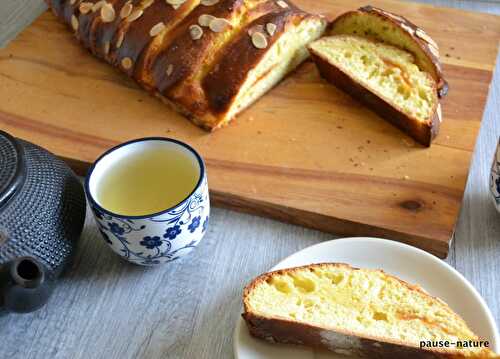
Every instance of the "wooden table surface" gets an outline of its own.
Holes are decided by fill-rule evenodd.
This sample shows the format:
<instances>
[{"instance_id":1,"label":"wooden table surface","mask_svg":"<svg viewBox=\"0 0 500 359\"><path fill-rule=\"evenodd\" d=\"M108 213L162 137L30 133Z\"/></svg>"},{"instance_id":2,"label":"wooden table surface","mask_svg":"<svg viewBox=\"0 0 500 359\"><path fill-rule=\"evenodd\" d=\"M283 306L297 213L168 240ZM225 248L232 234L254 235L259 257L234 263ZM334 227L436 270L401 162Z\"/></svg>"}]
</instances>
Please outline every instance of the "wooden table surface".
<instances>
[{"instance_id":1,"label":"wooden table surface","mask_svg":"<svg viewBox=\"0 0 500 359\"><path fill-rule=\"evenodd\" d=\"M234 325L240 313L242 288L249 279L267 270L283 258L299 250L319 242L336 238L331 235L252 216L214 208L208 233L197 250L183 260L155 269L147 269L126 264L111 252L100 238L92 217L89 212L74 265L58 286L48 305L37 312L25 315L0 313L0 358L197 358L233 358L232 339ZM500 216L494 209L488 193L488 176L494 149L500 132L500 66L498 65L476 150L460 217L448 262L471 281L489 305L496 321L500 326ZM0 0L0 46L4 45L45 9L42 0ZM500 14L500 1L420 0L426 3L457 7Z\"/></svg>"}]
</instances>

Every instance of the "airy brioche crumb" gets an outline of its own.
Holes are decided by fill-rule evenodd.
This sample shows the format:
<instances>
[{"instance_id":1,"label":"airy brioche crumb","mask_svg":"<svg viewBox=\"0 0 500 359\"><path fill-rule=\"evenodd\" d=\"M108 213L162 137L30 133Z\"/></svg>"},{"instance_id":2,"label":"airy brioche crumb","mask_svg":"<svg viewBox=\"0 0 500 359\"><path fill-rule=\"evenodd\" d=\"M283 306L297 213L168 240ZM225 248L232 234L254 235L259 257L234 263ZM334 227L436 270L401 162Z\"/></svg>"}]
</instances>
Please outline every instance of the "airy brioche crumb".
<instances>
[{"instance_id":1,"label":"airy brioche crumb","mask_svg":"<svg viewBox=\"0 0 500 359\"><path fill-rule=\"evenodd\" d=\"M283 78L310 56L306 46L321 36L325 30L326 24L317 19L313 18L304 20L298 25L290 29L280 37L280 39L269 49L267 53L258 65L248 73L247 79L242 85L238 94L228 112L227 117L228 121L249 106L273 87Z\"/></svg>"},{"instance_id":2,"label":"airy brioche crumb","mask_svg":"<svg viewBox=\"0 0 500 359\"><path fill-rule=\"evenodd\" d=\"M402 16L371 6L366 6L354 11L348 12L338 17L332 24L329 31L329 35L355 35L360 36L389 44L405 50L414 55L417 66L432 76L438 85L438 92L441 97L445 96L448 90L448 85L444 78L439 60L439 49L438 45L425 31Z\"/></svg>"},{"instance_id":3,"label":"airy brioche crumb","mask_svg":"<svg viewBox=\"0 0 500 359\"><path fill-rule=\"evenodd\" d=\"M284 331L287 343L306 343L314 341L313 335L307 331L313 328L321 329L320 334L321 338L337 337L327 334L330 332L336 335L346 334L360 338L365 338L379 342L397 344L412 348L418 348L421 340L448 340L452 342L469 340L478 341L479 339L468 327L464 320L452 311L446 303L429 295L420 287L411 285L379 270L360 270L344 264L319 264L284 270L263 275L254 280L245 290L244 298L245 310L244 316L253 334L262 337L273 337L273 333L262 334L269 329L279 335L280 323L304 325L304 332L296 331L297 338L293 337L290 328ZM435 349L439 353L457 353L462 357L468 357L478 353L487 357L492 353L484 348L460 349ZM260 324L267 329L263 330L257 328ZM263 324L266 320L274 322Z\"/></svg>"},{"instance_id":4,"label":"airy brioche crumb","mask_svg":"<svg viewBox=\"0 0 500 359\"><path fill-rule=\"evenodd\" d=\"M419 121L429 121L436 109L438 99L435 89L435 82L429 74L422 71L416 66L414 56L408 52L387 44L375 42L365 38L351 35L342 35L323 38L311 44L310 48L317 54L327 59L332 65L337 67L355 79L369 90L393 105L409 116Z\"/></svg>"}]
</instances>

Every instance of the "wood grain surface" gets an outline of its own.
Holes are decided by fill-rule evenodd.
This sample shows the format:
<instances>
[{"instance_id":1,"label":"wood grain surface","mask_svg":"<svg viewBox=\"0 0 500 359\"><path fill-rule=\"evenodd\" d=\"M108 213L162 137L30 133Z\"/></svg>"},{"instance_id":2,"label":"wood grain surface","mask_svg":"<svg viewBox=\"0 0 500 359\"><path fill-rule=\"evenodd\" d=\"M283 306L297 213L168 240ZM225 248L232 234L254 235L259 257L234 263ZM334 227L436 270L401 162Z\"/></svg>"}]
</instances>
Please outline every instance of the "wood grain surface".
<instances>
[{"instance_id":1,"label":"wood grain surface","mask_svg":"<svg viewBox=\"0 0 500 359\"><path fill-rule=\"evenodd\" d=\"M431 149L425 149L321 79L312 63L307 63L243 115L230 127L211 134L202 131L149 96L123 75L88 55L50 13L45 13L4 50L0 51L0 76L4 79L0 92L0 122L7 131L46 147L82 170L106 149L122 141L145 136L169 136L188 142L200 151L207 163L212 197L215 204L340 234L372 235L390 237L425 249L442 257L446 256L459 211L471 158L495 63L500 32L500 21L498 17L389 1L375 1L373 4L406 16L426 29L440 45L451 90L443 105L444 121L441 134ZM296 3L306 9L327 14L331 18L363 3L348 1L317 1L314 5L304 0Z\"/></svg>"},{"instance_id":2,"label":"wood grain surface","mask_svg":"<svg viewBox=\"0 0 500 359\"><path fill-rule=\"evenodd\" d=\"M122 261L107 248L100 236L93 219L89 214L79 246L75 263L58 287L48 305L38 312L26 315L0 314L0 358L27 359L112 359L137 358L152 359L179 358L194 359L233 358L232 335L235 323L241 312L241 292L245 284L253 277L266 271L286 256L306 247L336 237L331 235L265 219L216 208L212 212L211 223L208 233L197 250L184 260L153 270L141 269ZM496 322L500 325L500 215L495 211L488 193L488 180L492 157L500 132L500 65L497 69L476 148L460 217L447 261L468 279L484 297L494 315ZM0 46L6 43L27 24L40 14L42 0L1 0L0 5L0 18ZM429 3L500 14L500 2L449 0L424 0Z\"/></svg>"}]
</instances>

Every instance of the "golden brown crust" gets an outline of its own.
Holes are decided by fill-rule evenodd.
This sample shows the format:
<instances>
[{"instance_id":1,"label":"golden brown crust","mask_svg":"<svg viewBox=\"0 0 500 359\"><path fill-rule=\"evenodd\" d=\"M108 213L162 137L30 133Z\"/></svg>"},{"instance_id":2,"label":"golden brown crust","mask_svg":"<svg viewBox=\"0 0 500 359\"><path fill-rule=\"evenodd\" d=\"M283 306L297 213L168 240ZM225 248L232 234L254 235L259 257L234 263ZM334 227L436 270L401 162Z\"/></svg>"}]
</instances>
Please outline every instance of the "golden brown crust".
<instances>
[{"instance_id":1,"label":"golden brown crust","mask_svg":"<svg viewBox=\"0 0 500 359\"><path fill-rule=\"evenodd\" d=\"M158 56L152 68L153 76L156 86L161 94L168 97L169 90L170 90L196 71L203 62L204 56L209 51L213 41L221 34L205 29L202 38L195 41L190 37L189 26L198 24L198 20L201 15L211 15L217 18L222 18L228 20L242 13L244 9L244 0L224 0L216 6L207 7L203 6L199 6L175 29L175 33L173 41ZM171 74L167 75L165 71L171 64L173 69Z\"/></svg>"},{"instance_id":2,"label":"golden brown crust","mask_svg":"<svg viewBox=\"0 0 500 359\"><path fill-rule=\"evenodd\" d=\"M90 44L90 49L93 54L108 61L111 59L110 54L113 49L115 41L114 42L116 32L118 31L119 27L123 20L120 18L119 14L121 10L124 5L128 0L115 0L113 4L116 14L114 21L107 23L100 21L96 21L94 17L96 24L93 28L93 32L92 37L93 40Z\"/></svg>"},{"instance_id":3,"label":"golden brown crust","mask_svg":"<svg viewBox=\"0 0 500 359\"><path fill-rule=\"evenodd\" d=\"M75 30L73 27L72 29L75 33L75 35L85 48L89 48L88 44L89 38L90 29L92 22L93 17L96 15L92 12L85 16L80 19L79 4L82 1L77 1L72 4L68 0L61 4L59 15L68 26L72 28L72 18L75 17L78 21L78 28Z\"/></svg>"},{"instance_id":4,"label":"golden brown crust","mask_svg":"<svg viewBox=\"0 0 500 359\"><path fill-rule=\"evenodd\" d=\"M111 55L112 63L118 66L129 75L132 76L138 67L138 64L145 49L153 39L150 35L150 28L161 21L170 21L173 16L174 9L165 2L157 1L146 7L140 6L140 2L132 2L134 5L134 11L142 11L142 15L133 21L129 21L127 18L123 19L119 19L119 25L113 37ZM126 57L131 60L132 66L129 70L120 65Z\"/></svg>"},{"instance_id":5,"label":"golden brown crust","mask_svg":"<svg viewBox=\"0 0 500 359\"><path fill-rule=\"evenodd\" d=\"M178 41L178 38L186 35L188 30L187 27L189 22L196 22L197 12L204 8L200 3L200 0L187 0L177 10L165 2L157 2L154 4L155 8L150 10L157 14L161 14L159 19L149 21L151 27L157 24L161 21L167 30L157 37L151 39L146 47L144 48L143 53L135 70L135 77L144 87L153 89L157 86L158 82L155 78L154 67L160 57L171 47L173 42ZM149 33L150 29L145 32Z\"/></svg>"},{"instance_id":6,"label":"golden brown crust","mask_svg":"<svg viewBox=\"0 0 500 359\"><path fill-rule=\"evenodd\" d=\"M357 11L350 11L338 17L330 26L329 33L334 34L340 34L337 30L338 26L348 17L365 16L375 16L386 22L394 25L401 30L401 34L407 38L407 41L411 41L417 45L423 55L416 58L423 58L427 60L422 63L418 64L433 77L437 84L437 89L439 97L445 97L448 91L448 84L444 77L439 56L439 48L435 41L422 29L404 17L372 6L360 7ZM369 34L380 40L377 34Z\"/></svg>"},{"instance_id":7,"label":"golden brown crust","mask_svg":"<svg viewBox=\"0 0 500 359\"><path fill-rule=\"evenodd\" d=\"M72 20L73 16L77 20L78 26L76 31L72 28L81 44L95 55L104 59L104 43L110 41L120 21L118 15L113 22L107 23L103 23L100 19L100 11L90 11L84 14L80 10L80 5L83 3L97 4L98 0L85 0L87 1L77 0L72 3L68 0L58 1L45 0L49 5L55 14L61 18L69 27L72 27ZM114 9L118 12L123 4L127 0L110 0L109 3L113 5Z\"/></svg>"},{"instance_id":8,"label":"golden brown crust","mask_svg":"<svg viewBox=\"0 0 500 359\"><path fill-rule=\"evenodd\" d=\"M458 359L466 357L457 350L443 350L439 351L409 346L402 342L366 336L361 337L350 331L328 328L323 328L278 317L266 317L253 312L249 300L252 291L260 284L280 275L291 274L305 270L312 270L320 268L342 267L352 271L361 270L342 263L320 263L270 272L260 275L245 287L243 294L244 313L242 315L252 336L274 343L304 345L315 348L321 348L347 355L355 355L366 358L395 358L428 359L435 358ZM417 292L433 301L438 300L448 308L449 314L460 320L462 319L455 313L443 302L437 298L431 296L418 286L410 284L396 277L387 274L381 270L362 270L381 273L389 279L396 280L411 291ZM470 358L498 358L490 351L486 349L476 355L466 356Z\"/></svg>"},{"instance_id":9,"label":"golden brown crust","mask_svg":"<svg viewBox=\"0 0 500 359\"><path fill-rule=\"evenodd\" d=\"M203 87L207 95L210 108L214 113L224 113L229 109L235 99L239 89L246 79L250 71L256 67L267 51L279 38L285 31L287 24L295 21L300 22L308 15L296 9L288 8L283 10L267 14L257 19L244 28L237 38L233 41L231 45L225 48L220 61L217 65L205 78L203 82ZM272 23L276 25L276 31L273 36L267 36L268 46L266 49L256 49L248 32L252 29L263 28L267 23Z\"/></svg>"},{"instance_id":10,"label":"golden brown crust","mask_svg":"<svg viewBox=\"0 0 500 359\"><path fill-rule=\"evenodd\" d=\"M247 37L245 23L279 17L285 11L273 0L254 1L253 7L248 8L248 4L239 0L227 0L219 4L219 7L212 9L201 6L196 10L178 27L180 35L158 56L153 68L153 74L157 85L162 95L186 109L192 116L192 121L198 124L202 123L204 128L213 129L222 125L225 118L225 112L217 112L209 107L210 91L202 85L207 82L197 76L200 71L214 67L220 68L222 63L227 57L226 49L233 46L244 33ZM206 30L200 40L192 41L189 32L189 27L197 22L200 15L207 14L230 21L234 18L238 18L243 11L246 22L242 23L243 27L237 30L233 38ZM225 76L245 79L252 67L247 66L247 61L239 52L234 59L241 65ZM166 74L164 70L170 66L174 69L170 75ZM251 51L255 53L265 52L252 46ZM291 5L286 10L298 12L300 11ZM225 86L219 81L214 88L219 89ZM214 45L221 50L214 52ZM278 32L275 37L279 37ZM257 54L256 58L261 58Z\"/></svg>"},{"instance_id":11,"label":"golden brown crust","mask_svg":"<svg viewBox=\"0 0 500 359\"><path fill-rule=\"evenodd\" d=\"M313 49L310 49L312 57L316 64L321 75L328 81L354 98L362 102L385 119L408 134L421 144L429 147L439 131L440 123L440 113L437 108L432 111L432 118L427 121L421 121L411 117L404 113L382 98L373 93L351 76L332 64Z\"/></svg>"},{"instance_id":12,"label":"golden brown crust","mask_svg":"<svg viewBox=\"0 0 500 359\"><path fill-rule=\"evenodd\" d=\"M440 353L407 346L400 344L396 344L365 338L360 338L355 335L340 333L336 331L326 330L306 324L294 322L288 320L275 318L268 318L254 314L250 312L241 314L251 335L257 338L265 340L270 343L276 343L302 345L318 349L324 349L332 351L338 354L373 359L403 358L408 359L435 359L498 358L492 354L481 354L466 356L455 353Z\"/></svg>"},{"instance_id":13,"label":"golden brown crust","mask_svg":"<svg viewBox=\"0 0 500 359\"><path fill-rule=\"evenodd\" d=\"M274 343L305 345L313 348L330 350L338 354L366 358L396 358L425 359L444 358L442 356L410 347L361 338L351 335L338 333L322 329L309 325L276 318L267 318L251 313L243 313L243 317L247 324L250 334L255 337Z\"/></svg>"}]
</instances>

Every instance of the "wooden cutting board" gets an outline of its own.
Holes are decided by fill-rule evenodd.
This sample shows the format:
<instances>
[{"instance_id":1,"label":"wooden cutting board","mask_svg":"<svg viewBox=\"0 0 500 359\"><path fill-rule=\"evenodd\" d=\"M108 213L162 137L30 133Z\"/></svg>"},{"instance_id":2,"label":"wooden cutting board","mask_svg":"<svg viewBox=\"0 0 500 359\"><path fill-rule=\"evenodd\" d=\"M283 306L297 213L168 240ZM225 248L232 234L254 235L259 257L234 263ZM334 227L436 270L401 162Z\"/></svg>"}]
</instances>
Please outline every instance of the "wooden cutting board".
<instances>
[{"instance_id":1,"label":"wooden cutting board","mask_svg":"<svg viewBox=\"0 0 500 359\"><path fill-rule=\"evenodd\" d=\"M130 80L109 66L95 59L79 46L68 31L47 11L6 48L0 51L0 123L2 129L47 148L67 160L81 173L106 149L123 141L145 136L166 136L186 141L200 151L206 160L213 204L265 216L338 234L388 237L420 247L441 257L446 257L460 208L471 158L480 125L495 62L500 35L500 17L395 1L372 1L373 5L404 15L426 29L440 44L445 70L451 90L443 105L444 117L441 133L430 150L422 147L341 92L320 79L313 63L306 63L228 127L210 134L196 127L141 90ZM322 12L332 17L366 3L349 0L296 0L297 4L312 12Z\"/></svg>"}]
</instances>

